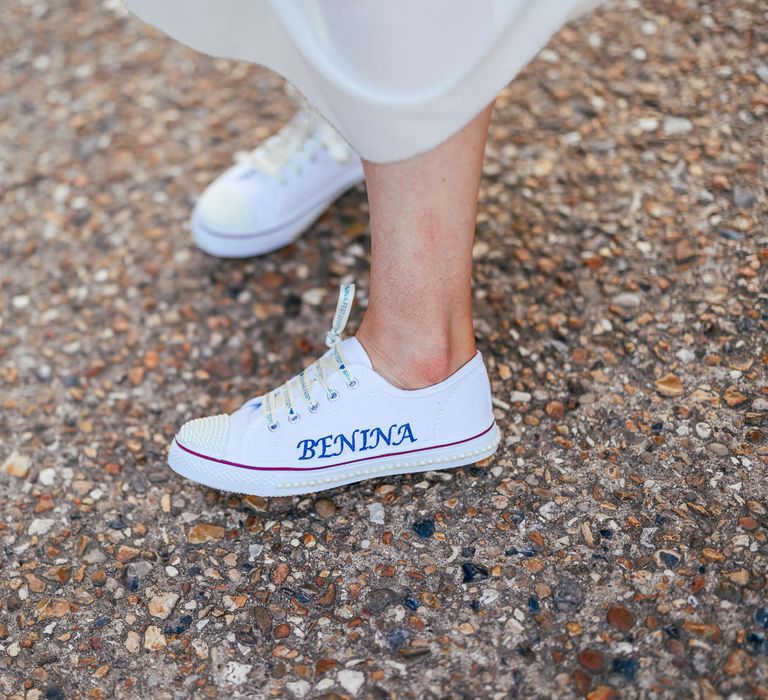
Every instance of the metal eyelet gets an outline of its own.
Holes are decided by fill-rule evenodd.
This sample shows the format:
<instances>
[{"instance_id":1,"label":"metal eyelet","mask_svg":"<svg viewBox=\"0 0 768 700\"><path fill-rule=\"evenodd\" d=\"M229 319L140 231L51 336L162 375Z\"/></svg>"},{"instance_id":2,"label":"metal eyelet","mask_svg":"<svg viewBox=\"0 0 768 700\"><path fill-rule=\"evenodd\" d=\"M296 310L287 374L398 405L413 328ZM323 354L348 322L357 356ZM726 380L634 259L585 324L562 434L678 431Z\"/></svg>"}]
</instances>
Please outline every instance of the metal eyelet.
<instances>
[{"instance_id":1,"label":"metal eyelet","mask_svg":"<svg viewBox=\"0 0 768 700\"><path fill-rule=\"evenodd\" d=\"M359 386L359 382L356 378L355 378L350 379L346 384L346 386L351 389L355 389Z\"/></svg>"},{"instance_id":2,"label":"metal eyelet","mask_svg":"<svg viewBox=\"0 0 768 700\"><path fill-rule=\"evenodd\" d=\"M277 431L279 427L279 422L275 421L274 423L270 424L267 426L270 431L273 432Z\"/></svg>"},{"instance_id":3,"label":"metal eyelet","mask_svg":"<svg viewBox=\"0 0 768 700\"><path fill-rule=\"evenodd\" d=\"M319 403L313 403L315 404L310 404L308 408L311 413L315 413L318 411L319 407Z\"/></svg>"},{"instance_id":4,"label":"metal eyelet","mask_svg":"<svg viewBox=\"0 0 768 700\"><path fill-rule=\"evenodd\" d=\"M334 390L330 390L332 391L328 392L327 397L329 401L335 401L338 397L338 392Z\"/></svg>"},{"instance_id":5,"label":"metal eyelet","mask_svg":"<svg viewBox=\"0 0 768 700\"><path fill-rule=\"evenodd\" d=\"M290 414L288 418L289 422L291 423L295 423L300 419L300 415L301 414L293 412L295 413Z\"/></svg>"}]
</instances>

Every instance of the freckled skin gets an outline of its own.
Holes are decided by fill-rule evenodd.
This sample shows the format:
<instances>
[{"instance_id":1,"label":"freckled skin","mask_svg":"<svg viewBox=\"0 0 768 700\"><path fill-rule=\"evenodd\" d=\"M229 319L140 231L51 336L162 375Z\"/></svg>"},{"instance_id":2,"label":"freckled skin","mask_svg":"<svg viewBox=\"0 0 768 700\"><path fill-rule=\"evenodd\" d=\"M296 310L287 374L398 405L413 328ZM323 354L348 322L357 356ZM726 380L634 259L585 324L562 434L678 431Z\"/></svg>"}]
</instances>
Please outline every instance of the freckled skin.
<instances>
[{"instance_id":1,"label":"freckled skin","mask_svg":"<svg viewBox=\"0 0 768 700\"><path fill-rule=\"evenodd\" d=\"M370 208L372 240L371 285L368 310L356 335L371 358L374 368L396 386L407 389L422 388L442 381L471 359L475 353L471 285L472 250L478 193L491 109L490 105L453 137L433 150L405 161L386 164L364 163Z\"/></svg>"}]
</instances>

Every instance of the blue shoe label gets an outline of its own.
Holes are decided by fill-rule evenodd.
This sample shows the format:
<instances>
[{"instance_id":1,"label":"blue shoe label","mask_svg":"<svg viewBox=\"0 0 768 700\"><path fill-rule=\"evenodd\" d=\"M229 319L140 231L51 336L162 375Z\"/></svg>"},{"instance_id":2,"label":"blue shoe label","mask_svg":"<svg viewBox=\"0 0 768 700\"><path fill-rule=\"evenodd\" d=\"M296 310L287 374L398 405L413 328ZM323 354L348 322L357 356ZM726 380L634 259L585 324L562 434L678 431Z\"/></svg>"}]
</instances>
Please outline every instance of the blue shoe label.
<instances>
[{"instance_id":1,"label":"blue shoe label","mask_svg":"<svg viewBox=\"0 0 768 700\"><path fill-rule=\"evenodd\" d=\"M408 440L412 443L417 442L409 423L399 425L394 423L386 430L379 427L367 429L356 429L348 436L343 434L329 435L316 439L307 439L299 442L296 447L301 453L298 460L306 460L316 458L320 459L338 457L345 453L355 453L375 449L383 444L387 446L396 447Z\"/></svg>"}]
</instances>

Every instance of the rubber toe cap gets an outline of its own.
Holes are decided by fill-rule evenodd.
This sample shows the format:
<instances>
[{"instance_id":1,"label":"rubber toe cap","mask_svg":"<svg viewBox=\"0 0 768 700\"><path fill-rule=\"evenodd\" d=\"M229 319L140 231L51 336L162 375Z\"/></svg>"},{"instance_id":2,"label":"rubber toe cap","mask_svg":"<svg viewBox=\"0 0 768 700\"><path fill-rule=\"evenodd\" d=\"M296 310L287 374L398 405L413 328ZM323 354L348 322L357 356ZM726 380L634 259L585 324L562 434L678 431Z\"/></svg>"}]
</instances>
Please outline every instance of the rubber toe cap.
<instances>
[{"instance_id":1,"label":"rubber toe cap","mask_svg":"<svg viewBox=\"0 0 768 700\"><path fill-rule=\"evenodd\" d=\"M229 438L230 418L226 413L213 416L196 419L189 421L182 426L176 437L177 442L184 447L207 455L222 455L226 447Z\"/></svg>"},{"instance_id":2,"label":"rubber toe cap","mask_svg":"<svg viewBox=\"0 0 768 700\"><path fill-rule=\"evenodd\" d=\"M259 223L247 195L243 189L225 180L213 184L202 194L195 208L195 215L206 228L213 232L228 234L250 234L259 232Z\"/></svg>"}]
</instances>

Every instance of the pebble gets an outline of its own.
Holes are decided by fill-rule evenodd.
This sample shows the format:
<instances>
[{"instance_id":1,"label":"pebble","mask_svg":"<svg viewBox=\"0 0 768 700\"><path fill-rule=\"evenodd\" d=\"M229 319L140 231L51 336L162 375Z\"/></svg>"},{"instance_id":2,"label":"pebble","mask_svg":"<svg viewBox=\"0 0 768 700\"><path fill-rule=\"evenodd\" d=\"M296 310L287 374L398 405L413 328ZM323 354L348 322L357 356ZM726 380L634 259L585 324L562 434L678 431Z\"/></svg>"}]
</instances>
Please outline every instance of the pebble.
<instances>
[{"instance_id":1,"label":"pebble","mask_svg":"<svg viewBox=\"0 0 768 700\"><path fill-rule=\"evenodd\" d=\"M556 586L553 592L553 600L556 610L560 612L572 612L580 608L584 600L584 592L580 585L575 581L570 579L561 579Z\"/></svg>"},{"instance_id":2,"label":"pebble","mask_svg":"<svg viewBox=\"0 0 768 700\"><path fill-rule=\"evenodd\" d=\"M44 518L39 518L32 521L29 526L27 531L29 535L46 535L55 525L57 520Z\"/></svg>"},{"instance_id":3,"label":"pebble","mask_svg":"<svg viewBox=\"0 0 768 700\"><path fill-rule=\"evenodd\" d=\"M369 514L369 518L372 523L382 525L384 524L385 513L384 508L380 503L368 503L367 507Z\"/></svg>"},{"instance_id":4,"label":"pebble","mask_svg":"<svg viewBox=\"0 0 768 700\"><path fill-rule=\"evenodd\" d=\"M684 117L665 116L663 123L663 130L666 135L677 135L690 133L693 129L693 123L688 119Z\"/></svg>"},{"instance_id":5,"label":"pebble","mask_svg":"<svg viewBox=\"0 0 768 700\"><path fill-rule=\"evenodd\" d=\"M168 618L179 599L179 595L171 592L162 592L152 597L148 603L148 610L149 614L160 619L164 619Z\"/></svg>"},{"instance_id":6,"label":"pebble","mask_svg":"<svg viewBox=\"0 0 768 700\"><path fill-rule=\"evenodd\" d=\"M51 486L55 483L57 474L55 469L51 468L45 468L40 471L38 475L38 481L41 485L46 486Z\"/></svg>"},{"instance_id":7,"label":"pebble","mask_svg":"<svg viewBox=\"0 0 768 700\"><path fill-rule=\"evenodd\" d=\"M412 527L413 531L420 537L426 539L432 537L435 532L435 523L434 518L425 518L414 523Z\"/></svg>"},{"instance_id":8,"label":"pebble","mask_svg":"<svg viewBox=\"0 0 768 700\"><path fill-rule=\"evenodd\" d=\"M532 397L530 393L526 392L516 391L512 391L509 396L510 403L529 403Z\"/></svg>"},{"instance_id":9,"label":"pebble","mask_svg":"<svg viewBox=\"0 0 768 700\"><path fill-rule=\"evenodd\" d=\"M710 438L712 434L712 430L711 426L707 423L703 422L698 422L695 427L696 434L701 438L706 439Z\"/></svg>"},{"instance_id":10,"label":"pebble","mask_svg":"<svg viewBox=\"0 0 768 700\"><path fill-rule=\"evenodd\" d=\"M223 527L216 525L204 523L200 523L193 526L188 532L187 541L192 544L202 544L214 540L220 540L224 535L225 531Z\"/></svg>"},{"instance_id":11,"label":"pebble","mask_svg":"<svg viewBox=\"0 0 768 700\"><path fill-rule=\"evenodd\" d=\"M320 498L315 501L314 506L315 511L321 518L330 518L334 516L337 510L335 504L329 498Z\"/></svg>"},{"instance_id":12,"label":"pebble","mask_svg":"<svg viewBox=\"0 0 768 700\"><path fill-rule=\"evenodd\" d=\"M461 567L462 569L462 583L469 583L486 579L490 576L488 569L482 565L471 563L463 563Z\"/></svg>"},{"instance_id":13,"label":"pebble","mask_svg":"<svg viewBox=\"0 0 768 700\"><path fill-rule=\"evenodd\" d=\"M144 636L144 648L150 651L158 651L166 646L166 639L160 628L153 625L147 627Z\"/></svg>"},{"instance_id":14,"label":"pebble","mask_svg":"<svg viewBox=\"0 0 768 700\"><path fill-rule=\"evenodd\" d=\"M628 609L620 605L613 605L608 609L607 616L607 620L611 626L623 632L628 632L634 625L634 617Z\"/></svg>"},{"instance_id":15,"label":"pebble","mask_svg":"<svg viewBox=\"0 0 768 700\"><path fill-rule=\"evenodd\" d=\"M339 683L344 689L355 697L362 687L365 681L365 677L362 672L354 670L345 669L340 671L339 671L337 675Z\"/></svg>"},{"instance_id":16,"label":"pebble","mask_svg":"<svg viewBox=\"0 0 768 700\"><path fill-rule=\"evenodd\" d=\"M375 588L370 591L365 602L365 607L372 613L377 614L401 601L402 596L397 593L393 590L389 588Z\"/></svg>"},{"instance_id":17,"label":"pebble","mask_svg":"<svg viewBox=\"0 0 768 700\"><path fill-rule=\"evenodd\" d=\"M673 374L669 373L655 381L656 390L660 395L669 398L675 398L683 395L684 389L680 378Z\"/></svg>"},{"instance_id":18,"label":"pebble","mask_svg":"<svg viewBox=\"0 0 768 700\"><path fill-rule=\"evenodd\" d=\"M14 451L4 461L0 470L4 473L19 479L25 479L29 473L31 465L31 459L27 456Z\"/></svg>"}]
</instances>

